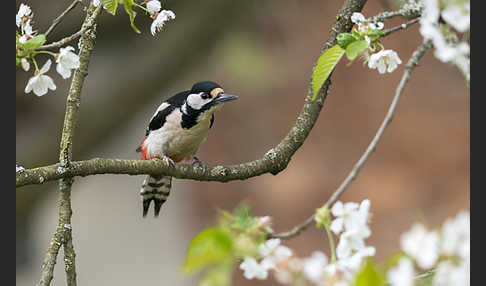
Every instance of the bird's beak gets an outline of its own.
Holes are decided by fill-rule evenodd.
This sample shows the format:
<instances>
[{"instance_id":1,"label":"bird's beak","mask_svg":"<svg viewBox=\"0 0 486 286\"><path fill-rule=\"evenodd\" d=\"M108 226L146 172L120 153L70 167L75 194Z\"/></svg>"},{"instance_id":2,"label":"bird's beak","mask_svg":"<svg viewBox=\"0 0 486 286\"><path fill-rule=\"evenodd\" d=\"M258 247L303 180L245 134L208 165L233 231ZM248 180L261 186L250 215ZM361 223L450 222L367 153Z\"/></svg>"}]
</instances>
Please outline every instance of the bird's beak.
<instances>
[{"instance_id":1,"label":"bird's beak","mask_svg":"<svg viewBox=\"0 0 486 286\"><path fill-rule=\"evenodd\" d=\"M237 99L238 97L238 96L230 94L220 93L214 100L214 102L219 103L221 103Z\"/></svg>"}]
</instances>

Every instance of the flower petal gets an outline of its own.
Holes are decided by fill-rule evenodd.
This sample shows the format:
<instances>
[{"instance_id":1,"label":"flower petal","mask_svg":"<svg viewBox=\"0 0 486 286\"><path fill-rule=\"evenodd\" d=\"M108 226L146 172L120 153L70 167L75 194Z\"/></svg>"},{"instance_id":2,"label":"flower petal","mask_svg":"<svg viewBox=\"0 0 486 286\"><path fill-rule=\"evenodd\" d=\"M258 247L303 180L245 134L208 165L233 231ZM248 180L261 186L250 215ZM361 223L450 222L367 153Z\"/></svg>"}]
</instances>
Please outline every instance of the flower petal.
<instances>
[{"instance_id":1,"label":"flower petal","mask_svg":"<svg viewBox=\"0 0 486 286\"><path fill-rule=\"evenodd\" d=\"M51 61L49 58L40 70L40 74L44 74L45 73L50 69L51 65Z\"/></svg>"}]
</instances>

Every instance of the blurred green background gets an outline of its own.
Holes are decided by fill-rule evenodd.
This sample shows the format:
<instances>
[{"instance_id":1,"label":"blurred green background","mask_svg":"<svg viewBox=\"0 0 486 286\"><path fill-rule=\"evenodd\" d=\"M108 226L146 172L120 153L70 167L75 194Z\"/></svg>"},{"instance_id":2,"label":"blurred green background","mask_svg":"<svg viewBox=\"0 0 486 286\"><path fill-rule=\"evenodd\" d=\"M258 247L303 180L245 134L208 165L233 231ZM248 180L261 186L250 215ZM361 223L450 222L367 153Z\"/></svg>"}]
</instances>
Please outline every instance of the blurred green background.
<instances>
[{"instance_id":1,"label":"blurred green background","mask_svg":"<svg viewBox=\"0 0 486 286\"><path fill-rule=\"evenodd\" d=\"M116 16L103 13L98 19L96 43L82 94L79 122L73 144L74 160L82 160L97 157L139 159L135 149L143 138L146 126L154 111L163 100L201 80L212 80L221 84L226 91L238 95L240 100L226 105L216 116L215 123L206 142L200 148L198 157L209 165L237 164L259 158L287 134L302 106L309 87L312 69L327 38L329 29L343 1L292 0L242 1L170 1L163 1L163 9L172 9L177 16L154 38L150 33L151 20L140 11L134 21L143 34L136 34L130 27L128 17L121 6ZM247 202L257 216L272 215L275 231L284 231L303 221L322 205L339 185L366 148L384 117L404 69L403 63L393 74L380 75L376 70L370 70L359 61L346 68L344 59L336 68L327 100L316 124L307 140L294 156L287 169L277 176L265 175L252 179L227 183L174 180L173 190L158 219L150 217L142 220L139 190L144 176L102 175L75 179L72 196L74 245L76 250L78 283L82 285L196 285L197 276L187 277L179 273L189 241L199 232L214 222L218 209L233 210L239 202ZM367 243L377 248L376 258L380 262L399 248L399 237L416 219L435 227L462 209L469 209L469 92L459 71L440 62L429 51L414 72L397 109L397 113L374 154L340 200L347 201L371 200L372 234ZM63 80L52 65L50 73L58 88L42 97L23 93L31 73L16 68L16 159L18 164L30 168L56 163L64 114L65 100L70 80ZM37 282L44 253L57 223L57 181L42 185L22 187L16 190L17 285L31 285ZM34 13L33 29L43 33L53 21L72 1L15 1L30 5ZM396 50L404 63L422 41L416 24L406 31L394 33L383 41L386 48ZM300 256L306 256L318 248L329 253L325 232L312 228L285 243ZM79 4L48 37L50 42L78 31L85 15ZM393 1L369 1L362 12L368 17L377 14ZM237 269L233 285L276 285L272 278L267 281L245 280ZM65 285L65 278L61 250L52 285ZM400 18L385 23L386 28L402 23ZM41 66L47 58L38 57Z\"/></svg>"}]
</instances>

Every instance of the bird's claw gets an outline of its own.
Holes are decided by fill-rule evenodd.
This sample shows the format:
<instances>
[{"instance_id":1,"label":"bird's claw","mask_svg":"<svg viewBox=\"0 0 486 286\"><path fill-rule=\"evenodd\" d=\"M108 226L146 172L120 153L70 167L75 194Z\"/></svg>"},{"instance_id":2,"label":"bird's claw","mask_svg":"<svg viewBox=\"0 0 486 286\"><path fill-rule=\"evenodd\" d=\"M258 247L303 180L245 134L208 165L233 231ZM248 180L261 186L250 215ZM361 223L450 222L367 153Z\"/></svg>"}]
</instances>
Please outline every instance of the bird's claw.
<instances>
[{"instance_id":1,"label":"bird's claw","mask_svg":"<svg viewBox=\"0 0 486 286\"><path fill-rule=\"evenodd\" d=\"M176 168L175 167L175 162L170 158L166 156L162 156L164 157L162 159L164 163L170 167Z\"/></svg>"},{"instance_id":2,"label":"bird's claw","mask_svg":"<svg viewBox=\"0 0 486 286\"><path fill-rule=\"evenodd\" d=\"M206 165L198 158L194 156L193 159L193 160L192 164L193 168L201 168L203 171L204 173L206 170Z\"/></svg>"}]
</instances>

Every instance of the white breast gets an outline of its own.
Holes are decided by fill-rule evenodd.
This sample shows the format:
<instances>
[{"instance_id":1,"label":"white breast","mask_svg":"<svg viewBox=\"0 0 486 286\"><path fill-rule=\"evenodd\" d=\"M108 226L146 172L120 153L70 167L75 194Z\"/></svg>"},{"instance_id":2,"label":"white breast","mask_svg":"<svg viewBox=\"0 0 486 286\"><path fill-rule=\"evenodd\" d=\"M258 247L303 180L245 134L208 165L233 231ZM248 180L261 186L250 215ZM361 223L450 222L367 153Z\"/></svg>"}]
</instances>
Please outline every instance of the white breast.
<instances>
[{"instance_id":1,"label":"white breast","mask_svg":"<svg viewBox=\"0 0 486 286\"><path fill-rule=\"evenodd\" d=\"M189 129L183 129L180 124L182 115L181 110L177 109L166 118L166 123L160 129L151 131L145 141L145 145L149 156L154 157L171 156L185 158L183 157L193 156L198 150L200 145L207 137L209 131L210 117L204 116L199 123Z\"/></svg>"}]
</instances>

